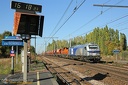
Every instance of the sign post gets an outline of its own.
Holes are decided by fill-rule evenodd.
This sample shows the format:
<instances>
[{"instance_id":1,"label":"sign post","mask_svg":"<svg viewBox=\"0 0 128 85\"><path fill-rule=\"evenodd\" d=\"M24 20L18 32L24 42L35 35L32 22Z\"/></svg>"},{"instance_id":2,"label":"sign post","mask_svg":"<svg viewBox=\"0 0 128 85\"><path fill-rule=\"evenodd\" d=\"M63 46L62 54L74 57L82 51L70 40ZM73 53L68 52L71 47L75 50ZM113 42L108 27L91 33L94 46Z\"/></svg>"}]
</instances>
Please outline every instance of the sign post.
<instances>
[{"instance_id":1,"label":"sign post","mask_svg":"<svg viewBox=\"0 0 128 85\"><path fill-rule=\"evenodd\" d=\"M14 56L11 56L11 60L12 58L11 63L11 74L14 74ZM13 47L12 45L12 49L13 51Z\"/></svg>"},{"instance_id":2,"label":"sign post","mask_svg":"<svg viewBox=\"0 0 128 85\"><path fill-rule=\"evenodd\" d=\"M27 82L27 40L24 40L24 61L23 59L24 63L24 67L23 80L25 82Z\"/></svg>"},{"instance_id":3,"label":"sign post","mask_svg":"<svg viewBox=\"0 0 128 85\"><path fill-rule=\"evenodd\" d=\"M21 36L24 41L24 56L23 60L24 58L23 62L24 61L23 65L24 63L23 67L24 65L23 69L24 67L23 72L23 82L27 83L27 50L28 52L27 45L27 39L28 41L31 37L31 35L38 35L42 37L43 25L44 20L44 16L37 15L36 12L41 12L42 10L42 6L40 5L33 4L20 2L12 1L11 3L11 7L12 9L16 9L14 21L14 25L13 32L16 36L16 34L21 34Z\"/></svg>"},{"instance_id":4,"label":"sign post","mask_svg":"<svg viewBox=\"0 0 128 85\"><path fill-rule=\"evenodd\" d=\"M13 46L23 46L23 43L22 38L21 40L19 36L5 36L4 40L3 38L2 41L2 46L12 46L10 53L11 59L11 74L14 74L14 61L15 51L13 50ZM17 56L16 57L17 59ZM17 61L17 60L16 59L16 61Z\"/></svg>"},{"instance_id":5,"label":"sign post","mask_svg":"<svg viewBox=\"0 0 128 85\"><path fill-rule=\"evenodd\" d=\"M116 54L116 62L118 59L118 55L120 51L121 50L113 50L113 53Z\"/></svg>"}]
</instances>

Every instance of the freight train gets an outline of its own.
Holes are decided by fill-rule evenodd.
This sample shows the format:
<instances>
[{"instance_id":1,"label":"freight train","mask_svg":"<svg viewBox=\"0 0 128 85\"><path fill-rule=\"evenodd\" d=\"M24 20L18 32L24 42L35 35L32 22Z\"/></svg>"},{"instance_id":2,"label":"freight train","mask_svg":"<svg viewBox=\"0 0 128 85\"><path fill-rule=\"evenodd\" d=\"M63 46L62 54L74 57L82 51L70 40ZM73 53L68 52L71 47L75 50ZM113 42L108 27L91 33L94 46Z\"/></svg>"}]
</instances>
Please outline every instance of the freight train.
<instances>
[{"instance_id":1,"label":"freight train","mask_svg":"<svg viewBox=\"0 0 128 85\"><path fill-rule=\"evenodd\" d=\"M98 45L93 43L88 43L86 44L73 46L68 48L66 47L62 48L64 49L59 49L51 51L48 51L44 54L53 56L54 55L55 56L67 58L80 60L85 61L99 62L101 59L100 54L100 50Z\"/></svg>"}]
</instances>

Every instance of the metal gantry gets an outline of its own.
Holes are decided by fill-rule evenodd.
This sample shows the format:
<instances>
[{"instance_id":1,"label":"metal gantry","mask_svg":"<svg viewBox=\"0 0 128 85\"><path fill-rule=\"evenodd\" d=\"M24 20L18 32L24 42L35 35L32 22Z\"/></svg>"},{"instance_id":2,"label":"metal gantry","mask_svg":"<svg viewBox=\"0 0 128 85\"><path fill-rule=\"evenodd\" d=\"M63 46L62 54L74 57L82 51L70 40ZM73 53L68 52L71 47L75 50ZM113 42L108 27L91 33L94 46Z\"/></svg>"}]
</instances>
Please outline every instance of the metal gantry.
<instances>
[{"instance_id":1,"label":"metal gantry","mask_svg":"<svg viewBox=\"0 0 128 85\"><path fill-rule=\"evenodd\" d=\"M124 8L128 8L128 6L115 5L111 5L99 4L95 4L92 6L96 6L105 7L115 7Z\"/></svg>"}]
</instances>

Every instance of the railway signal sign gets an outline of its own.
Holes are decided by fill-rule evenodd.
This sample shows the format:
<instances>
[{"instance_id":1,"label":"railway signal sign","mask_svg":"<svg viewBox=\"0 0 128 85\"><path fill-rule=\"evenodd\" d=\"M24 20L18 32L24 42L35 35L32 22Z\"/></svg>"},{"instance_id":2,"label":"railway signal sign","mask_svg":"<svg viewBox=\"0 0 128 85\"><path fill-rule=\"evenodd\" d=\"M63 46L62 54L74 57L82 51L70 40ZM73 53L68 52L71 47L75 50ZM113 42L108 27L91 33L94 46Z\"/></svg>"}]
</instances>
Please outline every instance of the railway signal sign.
<instances>
[{"instance_id":1,"label":"railway signal sign","mask_svg":"<svg viewBox=\"0 0 128 85\"><path fill-rule=\"evenodd\" d=\"M117 54L121 51L119 50L113 50L114 55L115 54Z\"/></svg>"},{"instance_id":2,"label":"railway signal sign","mask_svg":"<svg viewBox=\"0 0 128 85\"><path fill-rule=\"evenodd\" d=\"M13 50L10 51L10 55L11 57L15 56L15 51Z\"/></svg>"},{"instance_id":3,"label":"railway signal sign","mask_svg":"<svg viewBox=\"0 0 128 85\"><path fill-rule=\"evenodd\" d=\"M23 46L23 41L21 40L4 40L6 39L2 40L2 46Z\"/></svg>"},{"instance_id":4,"label":"railway signal sign","mask_svg":"<svg viewBox=\"0 0 128 85\"><path fill-rule=\"evenodd\" d=\"M16 39L19 40L17 39L21 40L20 36L4 36L4 39Z\"/></svg>"},{"instance_id":5,"label":"railway signal sign","mask_svg":"<svg viewBox=\"0 0 128 85\"><path fill-rule=\"evenodd\" d=\"M14 54L15 53L13 49L12 51L11 49L10 54Z\"/></svg>"},{"instance_id":6,"label":"railway signal sign","mask_svg":"<svg viewBox=\"0 0 128 85\"><path fill-rule=\"evenodd\" d=\"M16 36L5 36L5 39L2 39L2 46L23 46L23 40Z\"/></svg>"}]
</instances>

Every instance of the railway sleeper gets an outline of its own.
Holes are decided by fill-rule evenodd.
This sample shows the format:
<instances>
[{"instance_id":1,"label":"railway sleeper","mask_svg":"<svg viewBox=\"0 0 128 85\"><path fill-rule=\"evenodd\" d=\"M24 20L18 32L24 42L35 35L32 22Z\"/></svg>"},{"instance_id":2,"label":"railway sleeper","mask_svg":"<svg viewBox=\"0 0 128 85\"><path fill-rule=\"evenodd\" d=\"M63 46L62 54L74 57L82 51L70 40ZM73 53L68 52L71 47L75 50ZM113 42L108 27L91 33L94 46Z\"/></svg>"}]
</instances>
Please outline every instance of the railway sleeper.
<instances>
[{"instance_id":1,"label":"railway sleeper","mask_svg":"<svg viewBox=\"0 0 128 85\"><path fill-rule=\"evenodd\" d=\"M60 68L60 66L54 66L56 67L51 67L54 68Z\"/></svg>"},{"instance_id":2,"label":"railway sleeper","mask_svg":"<svg viewBox=\"0 0 128 85\"><path fill-rule=\"evenodd\" d=\"M57 81L58 81L62 83L62 82L64 83L60 85L73 85L70 83L75 83L77 85L82 85L79 83L83 82L86 83L88 82L83 79L77 76L73 73L69 71L63 72L58 72L55 70L56 69L52 67L51 64L45 64L45 66L54 76L55 77L56 75ZM65 76L65 77L63 76L64 74ZM76 65L76 64L75 63L75 65ZM62 74L63 74L63 75L62 76ZM67 76L68 77L66 77L66 76ZM87 85L88 85L88 84L87 83Z\"/></svg>"},{"instance_id":3,"label":"railway sleeper","mask_svg":"<svg viewBox=\"0 0 128 85\"><path fill-rule=\"evenodd\" d=\"M77 85L81 85L79 81L80 81L82 80L73 79L69 80L71 76L70 77L68 76L73 74L69 71L65 72L57 72L54 68L50 67L49 70L54 76L55 74L57 78L57 75L59 79L60 77L59 81L60 80L64 83L66 83L66 85L70 85L70 83L75 82L76 84ZM65 79L62 75L62 74L66 76L68 77L66 78ZM69 78L69 79L68 80L68 78Z\"/></svg>"},{"instance_id":4,"label":"railway sleeper","mask_svg":"<svg viewBox=\"0 0 128 85\"><path fill-rule=\"evenodd\" d=\"M57 80L60 84L60 81L62 85L71 85L70 82L69 82L58 73L56 74Z\"/></svg>"},{"instance_id":5,"label":"railway sleeper","mask_svg":"<svg viewBox=\"0 0 128 85\"><path fill-rule=\"evenodd\" d=\"M80 81L76 79L73 79L73 83L74 81L77 85L81 85Z\"/></svg>"},{"instance_id":6,"label":"railway sleeper","mask_svg":"<svg viewBox=\"0 0 128 85\"><path fill-rule=\"evenodd\" d=\"M70 71L66 71L68 72L58 72L59 74L63 74L70 73Z\"/></svg>"}]
</instances>

